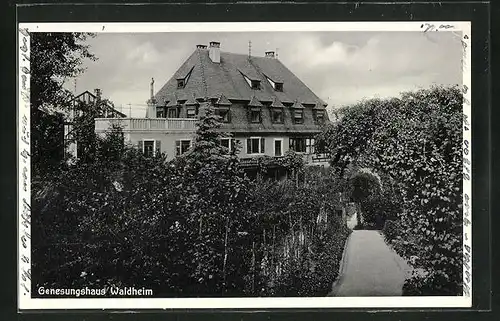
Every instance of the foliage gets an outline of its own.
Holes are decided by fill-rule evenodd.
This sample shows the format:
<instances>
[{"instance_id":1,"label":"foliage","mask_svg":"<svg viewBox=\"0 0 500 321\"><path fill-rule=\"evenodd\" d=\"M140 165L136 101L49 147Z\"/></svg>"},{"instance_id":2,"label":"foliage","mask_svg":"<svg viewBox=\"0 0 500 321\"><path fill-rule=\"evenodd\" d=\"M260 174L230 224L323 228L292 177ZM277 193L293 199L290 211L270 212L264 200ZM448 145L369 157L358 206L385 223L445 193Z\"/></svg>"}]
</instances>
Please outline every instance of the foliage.
<instances>
[{"instance_id":1,"label":"foliage","mask_svg":"<svg viewBox=\"0 0 500 321\"><path fill-rule=\"evenodd\" d=\"M386 220L382 231L384 235L385 239L389 244L394 240L396 239L400 232L400 227L397 221L390 220Z\"/></svg>"},{"instance_id":2,"label":"foliage","mask_svg":"<svg viewBox=\"0 0 500 321\"><path fill-rule=\"evenodd\" d=\"M249 210L254 221L253 240L253 255L255 259L253 281L248 293L263 296L324 296L330 291L330 287L337 275L344 245L349 232L339 211L342 205L339 195L341 186L333 175L320 175L316 169L306 169L306 182L300 185L288 180L279 182L273 181L255 181L251 192L252 206Z\"/></svg>"},{"instance_id":3,"label":"foliage","mask_svg":"<svg viewBox=\"0 0 500 321\"><path fill-rule=\"evenodd\" d=\"M52 114L60 112L67 108L71 93L63 87L64 82L69 78L77 76L83 72L82 64L85 59L95 60L94 55L89 52L88 47L84 42L92 34L82 33L35 33L31 34L30 62L31 68L30 72L31 78L30 87L31 121L31 154L34 176L44 174L54 168L54 154L64 149L64 141L60 134L62 123L54 121Z\"/></svg>"},{"instance_id":4,"label":"foliage","mask_svg":"<svg viewBox=\"0 0 500 321\"><path fill-rule=\"evenodd\" d=\"M301 156L289 152L283 159L283 167L304 172L305 182L299 185L294 181L250 181L241 170L235 151L229 151L220 144L219 122L210 106L203 106L205 112L199 121L193 146L188 152L168 162L162 153L148 158L140 151L124 143L122 129L115 126L103 136L94 135L90 120L99 111L97 105L82 107L87 111L78 122L82 126L75 129L75 135L87 144L87 158L80 158L74 165L64 165L54 175L36 178L33 183L33 287L91 287L130 286L151 288L157 297L223 296L326 295L337 272L348 231L339 213L341 185L336 174L304 169Z\"/></svg>"},{"instance_id":5,"label":"foliage","mask_svg":"<svg viewBox=\"0 0 500 321\"><path fill-rule=\"evenodd\" d=\"M329 148L332 155L332 165L342 172L351 164L361 167L371 168L389 177L402 199L402 208L399 217L401 228L401 234L406 235L395 246L404 258L416 257L415 266L426 271L430 280L434 280L433 287L426 286L430 283L412 282L421 286L424 294L447 293L461 294L462 270L462 215L461 211L462 157L461 143L462 139L462 93L458 87L434 87L402 94L400 99L375 99L361 102L341 111L342 115L340 121L326 129L321 138Z\"/></svg>"}]
</instances>

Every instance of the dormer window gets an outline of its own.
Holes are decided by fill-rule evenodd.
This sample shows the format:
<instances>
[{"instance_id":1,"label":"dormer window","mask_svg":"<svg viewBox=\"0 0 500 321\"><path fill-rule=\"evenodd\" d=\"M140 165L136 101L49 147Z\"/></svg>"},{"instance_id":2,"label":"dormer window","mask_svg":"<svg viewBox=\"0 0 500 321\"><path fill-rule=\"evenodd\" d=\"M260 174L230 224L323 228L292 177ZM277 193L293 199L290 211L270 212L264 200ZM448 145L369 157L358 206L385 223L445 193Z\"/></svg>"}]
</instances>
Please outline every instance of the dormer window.
<instances>
[{"instance_id":1,"label":"dormer window","mask_svg":"<svg viewBox=\"0 0 500 321\"><path fill-rule=\"evenodd\" d=\"M284 119L283 118L283 109L281 108L271 108L271 115L272 123L276 123L278 124L283 123Z\"/></svg>"},{"instance_id":2,"label":"dormer window","mask_svg":"<svg viewBox=\"0 0 500 321\"><path fill-rule=\"evenodd\" d=\"M324 111L325 110L316 110L314 111L315 121L318 123L323 123L324 121L324 116L325 118Z\"/></svg>"},{"instance_id":3,"label":"dormer window","mask_svg":"<svg viewBox=\"0 0 500 321\"><path fill-rule=\"evenodd\" d=\"M189 107L191 108L187 108L187 118L196 118L196 108L194 107Z\"/></svg>"},{"instance_id":4,"label":"dormer window","mask_svg":"<svg viewBox=\"0 0 500 321\"><path fill-rule=\"evenodd\" d=\"M183 79L177 79L177 88L180 89L184 88L185 86L185 80Z\"/></svg>"},{"instance_id":5,"label":"dormer window","mask_svg":"<svg viewBox=\"0 0 500 321\"><path fill-rule=\"evenodd\" d=\"M175 107L172 107L168 108L167 118L178 118L178 109Z\"/></svg>"},{"instance_id":6,"label":"dormer window","mask_svg":"<svg viewBox=\"0 0 500 321\"><path fill-rule=\"evenodd\" d=\"M266 78L271 86L272 86L275 91L282 92L283 90L283 82L281 81L275 81L270 78L266 76Z\"/></svg>"},{"instance_id":7,"label":"dormer window","mask_svg":"<svg viewBox=\"0 0 500 321\"><path fill-rule=\"evenodd\" d=\"M258 80L251 80L251 88L255 90L260 90L260 81Z\"/></svg>"},{"instance_id":8,"label":"dormer window","mask_svg":"<svg viewBox=\"0 0 500 321\"><path fill-rule=\"evenodd\" d=\"M303 114L303 110L301 109L295 109L293 112L293 120L295 124L302 124L304 121Z\"/></svg>"},{"instance_id":9,"label":"dormer window","mask_svg":"<svg viewBox=\"0 0 500 321\"><path fill-rule=\"evenodd\" d=\"M215 109L215 114L220 117L220 121L224 123L229 123L231 122L231 118L230 109L227 107L219 107Z\"/></svg>"},{"instance_id":10,"label":"dormer window","mask_svg":"<svg viewBox=\"0 0 500 321\"><path fill-rule=\"evenodd\" d=\"M159 106L160 107L156 107L156 117L159 118L163 118L165 117L164 108Z\"/></svg>"},{"instance_id":11,"label":"dormer window","mask_svg":"<svg viewBox=\"0 0 500 321\"><path fill-rule=\"evenodd\" d=\"M251 108L250 111L250 119L252 123L261 123L261 109L259 108Z\"/></svg>"}]
</instances>

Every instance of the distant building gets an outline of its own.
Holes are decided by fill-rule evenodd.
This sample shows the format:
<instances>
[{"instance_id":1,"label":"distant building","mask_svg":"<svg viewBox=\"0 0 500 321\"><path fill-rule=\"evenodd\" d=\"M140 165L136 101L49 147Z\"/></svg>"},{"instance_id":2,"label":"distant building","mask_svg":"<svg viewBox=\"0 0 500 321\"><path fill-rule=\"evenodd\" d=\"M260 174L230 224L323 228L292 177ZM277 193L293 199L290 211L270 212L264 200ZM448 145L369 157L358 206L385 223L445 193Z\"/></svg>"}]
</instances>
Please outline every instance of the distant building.
<instances>
[{"instance_id":1,"label":"distant building","mask_svg":"<svg viewBox=\"0 0 500 321\"><path fill-rule=\"evenodd\" d=\"M127 118L120 121L124 128L125 138L148 154L152 155L159 151L165 152L170 159L187 151L191 146L196 122L205 104L211 104L222 120L221 130L229 133L233 136L220 142L229 149L236 141L240 141L243 148L239 155L243 162L251 163L251 159L256 156L267 155L273 157L282 157L289 149L303 154L308 162L313 162L316 151L314 136L321 132L322 125L329 121L325 108L327 104L309 89L302 81L277 59L273 51L267 51L263 57L221 52L219 42L210 42L209 46L199 44L194 51L160 90L154 95L154 79L151 84L146 118ZM96 119L96 132L103 132L111 126L108 119Z\"/></svg>"},{"instance_id":2,"label":"distant building","mask_svg":"<svg viewBox=\"0 0 500 321\"><path fill-rule=\"evenodd\" d=\"M80 151L82 146L73 136L74 125L75 118L85 112L85 107L92 105L97 106L99 111L98 115L99 119L120 118L126 117L126 115L115 109L109 101L101 98L101 89L95 89L94 94L88 91L85 91L74 97L70 101L71 106L70 110L65 113L64 129L65 145L65 152L75 157L79 157L82 152Z\"/></svg>"}]
</instances>

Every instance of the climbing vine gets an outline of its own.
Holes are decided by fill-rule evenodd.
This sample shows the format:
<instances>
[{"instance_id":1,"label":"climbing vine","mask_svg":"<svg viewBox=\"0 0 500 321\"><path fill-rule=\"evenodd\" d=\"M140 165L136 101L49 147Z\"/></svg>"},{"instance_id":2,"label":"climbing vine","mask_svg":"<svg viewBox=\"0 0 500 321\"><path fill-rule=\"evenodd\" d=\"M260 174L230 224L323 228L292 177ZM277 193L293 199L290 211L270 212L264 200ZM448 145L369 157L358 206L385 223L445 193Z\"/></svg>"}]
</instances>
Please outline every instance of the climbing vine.
<instances>
[{"instance_id":1,"label":"climbing vine","mask_svg":"<svg viewBox=\"0 0 500 321\"><path fill-rule=\"evenodd\" d=\"M398 236L391 235L395 249L407 259L411 258L414 265L420 272L407 281L404 288L406 294L423 294L460 295L462 291L462 154L461 146L462 136L462 93L458 87L436 87L401 94L401 98L367 100L340 110L340 121L325 129L320 138L327 145L332 156L331 165L342 173L350 166L370 167L383 174L391 181L402 200L402 207L396 219L399 227ZM380 204L380 210L384 209L385 204Z\"/></svg>"}]
</instances>

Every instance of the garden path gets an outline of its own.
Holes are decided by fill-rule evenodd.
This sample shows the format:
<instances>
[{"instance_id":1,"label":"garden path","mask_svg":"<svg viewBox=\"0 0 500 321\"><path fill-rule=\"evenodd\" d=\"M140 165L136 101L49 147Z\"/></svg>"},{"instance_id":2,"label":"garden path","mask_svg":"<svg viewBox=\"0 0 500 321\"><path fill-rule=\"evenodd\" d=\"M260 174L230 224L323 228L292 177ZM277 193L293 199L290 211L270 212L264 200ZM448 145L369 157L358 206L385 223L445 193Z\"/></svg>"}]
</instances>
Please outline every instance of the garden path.
<instances>
[{"instance_id":1,"label":"garden path","mask_svg":"<svg viewBox=\"0 0 500 321\"><path fill-rule=\"evenodd\" d=\"M387 245L379 231L371 230L354 230L348 239L346 248L343 255L339 279L334 284L330 296L402 296L402 288L407 274L410 270L409 265Z\"/></svg>"}]
</instances>

